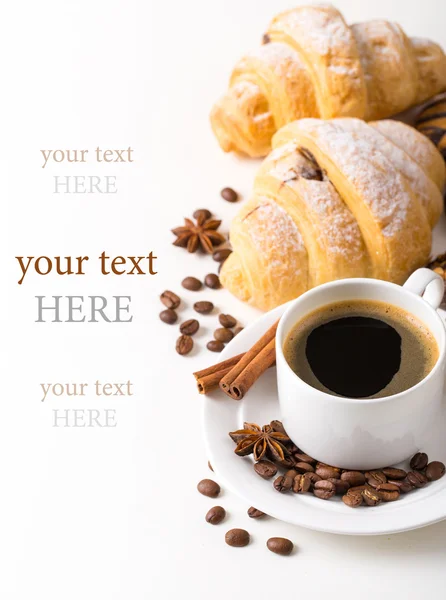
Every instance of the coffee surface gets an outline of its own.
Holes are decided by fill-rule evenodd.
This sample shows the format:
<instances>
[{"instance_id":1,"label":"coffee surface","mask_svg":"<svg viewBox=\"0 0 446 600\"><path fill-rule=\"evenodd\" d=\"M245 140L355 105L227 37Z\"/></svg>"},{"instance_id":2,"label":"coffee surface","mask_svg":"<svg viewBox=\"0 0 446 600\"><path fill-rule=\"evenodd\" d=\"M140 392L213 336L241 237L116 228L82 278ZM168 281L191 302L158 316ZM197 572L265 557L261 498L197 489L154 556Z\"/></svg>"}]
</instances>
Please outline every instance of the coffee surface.
<instances>
[{"instance_id":1,"label":"coffee surface","mask_svg":"<svg viewBox=\"0 0 446 600\"><path fill-rule=\"evenodd\" d=\"M299 377L313 387L330 394L353 398L378 398L396 394L414 386L430 372L438 358L438 346L430 330L419 320L402 309L382 302L365 300L332 303L316 310L295 325L285 341L284 352L287 362Z\"/></svg>"}]
</instances>

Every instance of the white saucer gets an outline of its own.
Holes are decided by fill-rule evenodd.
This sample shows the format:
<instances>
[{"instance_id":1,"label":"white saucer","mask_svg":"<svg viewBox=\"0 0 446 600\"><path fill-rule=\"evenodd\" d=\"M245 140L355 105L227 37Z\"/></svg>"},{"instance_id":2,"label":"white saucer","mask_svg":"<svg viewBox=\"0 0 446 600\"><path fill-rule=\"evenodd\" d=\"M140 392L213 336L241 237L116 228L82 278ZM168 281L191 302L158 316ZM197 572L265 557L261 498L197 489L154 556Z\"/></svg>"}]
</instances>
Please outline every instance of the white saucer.
<instances>
[{"instance_id":1,"label":"white saucer","mask_svg":"<svg viewBox=\"0 0 446 600\"><path fill-rule=\"evenodd\" d=\"M246 501L247 507L253 506L271 516L286 522L312 529L327 532L352 535L372 535L396 533L429 525L446 518L446 476L436 482L430 483L425 487L404 495L396 502L384 504L374 508L369 507L349 508L338 498L327 501L321 500L310 494L281 494L274 490L271 481L266 481L259 477L253 469L252 457L240 458L234 452L235 445L227 433L241 428L244 421L252 422L263 425L274 419L281 419L277 394L275 369L271 367L253 387L242 401L236 402L217 391L204 398L203 426L208 456L220 482ZM264 315L236 336L221 354L221 361L249 349L285 310L285 304ZM431 459L446 462L446 407L445 418L439 425L426 448L420 449L428 453ZM440 311L443 318L446 313Z\"/></svg>"}]
</instances>

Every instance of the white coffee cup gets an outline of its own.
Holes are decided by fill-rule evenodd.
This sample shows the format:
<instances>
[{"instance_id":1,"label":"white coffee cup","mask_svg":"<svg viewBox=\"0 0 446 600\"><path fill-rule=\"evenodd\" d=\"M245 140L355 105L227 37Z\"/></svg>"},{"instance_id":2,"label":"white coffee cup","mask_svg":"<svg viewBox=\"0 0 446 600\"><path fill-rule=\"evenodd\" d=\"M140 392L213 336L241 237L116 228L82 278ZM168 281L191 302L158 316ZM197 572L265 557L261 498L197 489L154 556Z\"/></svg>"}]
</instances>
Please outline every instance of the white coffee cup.
<instances>
[{"instance_id":1,"label":"white coffee cup","mask_svg":"<svg viewBox=\"0 0 446 600\"><path fill-rule=\"evenodd\" d=\"M403 286L375 279L347 279L335 281L314 288L292 301L280 320L276 337L276 347L278 388L282 422L292 440L306 453L324 463L350 469L371 469L399 463L423 448L443 408L443 394L446 359L445 344L445 327L437 311L443 297L444 283L439 275L428 269L420 269L411 275ZM429 328L437 342L439 350L439 357L431 372L421 381L411 388L394 395L377 399L351 399L328 394L312 387L299 378L288 364L284 356L283 347L287 336L295 324L316 309L331 303L357 299L373 300L389 303L413 315Z\"/></svg>"}]
</instances>

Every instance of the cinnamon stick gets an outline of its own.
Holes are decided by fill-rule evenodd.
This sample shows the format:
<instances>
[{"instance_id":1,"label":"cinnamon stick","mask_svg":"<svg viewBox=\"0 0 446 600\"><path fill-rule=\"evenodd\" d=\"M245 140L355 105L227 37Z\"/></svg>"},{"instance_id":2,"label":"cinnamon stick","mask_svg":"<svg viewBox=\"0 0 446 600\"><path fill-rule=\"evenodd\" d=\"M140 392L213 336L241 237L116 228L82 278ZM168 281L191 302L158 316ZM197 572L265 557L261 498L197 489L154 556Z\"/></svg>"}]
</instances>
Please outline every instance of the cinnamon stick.
<instances>
[{"instance_id":1,"label":"cinnamon stick","mask_svg":"<svg viewBox=\"0 0 446 600\"><path fill-rule=\"evenodd\" d=\"M240 400L249 388L256 380L275 360L275 344L270 344L275 341L275 336L278 324L278 320L245 354L220 381L220 387L226 394L235 399ZM233 390L233 396L230 392L230 388L235 384L236 390ZM242 379L238 381L237 380L242 373L244 373ZM239 384L242 384L243 391L239 388ZM254 359L255 361L253 368L251 365ZM247 373L243 372L248 369ZM269 349L265 350L266 346Z\"/></svg>"},{"instance_id":2,"label":"cinnamon stick","mask_svg":"<svg viewBox=\"0 0 446 600\"><path fill-rule=\"evenodd\" d=\"M198 390L200 394L206 394L218 388L220 381L240 360L244 356L244 352L238 355L202 370L194 373L194 376L196 380Z\"/></svg>"},{"instance_id":3,"label":"cinnamon stick","mask_svg":"<svg viewBox=\"0 0 446 600\"><path fill-rule=\"evenodd\" d=\"M226 392L229 396L235 400L241 400L247 392L256 381L276 360L275 343L275 336L261 351L260 351L237 377Z\"/></svg>"}]
</instances>

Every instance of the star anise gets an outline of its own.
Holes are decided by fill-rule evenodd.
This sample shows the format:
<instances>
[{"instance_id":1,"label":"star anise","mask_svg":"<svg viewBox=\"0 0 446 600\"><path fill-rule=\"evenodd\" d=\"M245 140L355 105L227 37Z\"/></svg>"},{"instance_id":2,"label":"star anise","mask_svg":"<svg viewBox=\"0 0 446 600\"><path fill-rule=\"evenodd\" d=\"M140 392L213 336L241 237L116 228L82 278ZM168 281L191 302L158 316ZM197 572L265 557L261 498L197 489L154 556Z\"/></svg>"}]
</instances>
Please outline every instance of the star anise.
<instances>
[{"instance_id":1,"label":"star anise","mask_svg":"<svg viewBox=\"0 0 446 600\"><path fill-rule=\"evenodd\" d=\"M222 221L211 218L207 218L203 211L198 217L195 222L191 219L185 218L185 225L171 230L177 238L172 244L176 246L186 248L188 252L193 253L200 247L204 252L211 254L214 247L219 245L226 241L225 237L217 231Z\"/></svg>"},{"instance_id":2,"label":"star anise","mask_svg":"<svg viewBox=\"0 0 446 600\"><path fill-rule=\"evenodd\" d=\"M234 451L239 456L246 456L252 454L257 462L264 457L277 461L284 461L288 453L286 444L290 442L290 438L284 433L277 431L270 425L266 425L261 428L258 424L245 422L243 429L228 433L230 437L237 445Z\"/></svg>"}]
</instances>

